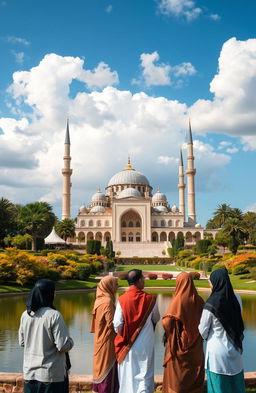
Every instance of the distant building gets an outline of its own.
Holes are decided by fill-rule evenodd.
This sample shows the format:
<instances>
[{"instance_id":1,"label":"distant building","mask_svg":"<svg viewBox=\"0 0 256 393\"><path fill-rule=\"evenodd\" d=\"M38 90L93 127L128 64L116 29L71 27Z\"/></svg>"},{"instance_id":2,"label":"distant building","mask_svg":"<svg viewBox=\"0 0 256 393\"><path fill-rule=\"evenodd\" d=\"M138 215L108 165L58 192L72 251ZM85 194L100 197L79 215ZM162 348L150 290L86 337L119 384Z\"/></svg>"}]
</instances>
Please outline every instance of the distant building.
<instances>
[{"instance_id":1,"label":"distant building","mask_svg":"<svg viewBox=\"0 0 256 393\"><path fill-rule=\"evenodd\" d=\"M174 239L180 234L184 236L186 245L193 245L197 239L203 239L204 229L196 220L195 189L195 178L196 170L194 166L193 143L191 127L189 122L187 153L187 167L186 171L187 181L187 203L188 215L186 220L185 205L185 196L184 169L182 153L180 153L179 172L178 176L179 206L170 206L164 193L158 189L156 193L152 194L152 188L146 176L133 168L129 157L127 165L123 170L111 177L103 193L100 189L93 195L89 206L81 206L77 217L76 230L76 238L69 241L75 244L86 244L87 240L92 239L101 240L103 245L109 240L113 240L113 247L115 251L120 251L122 257L142 256L146 257L155 256L163 256ZM63 190L62 219L70 217L71 195L71 178L72 170L70 166L71 159L70 148L69 123L67 123L66 135L64 149ZM214 237L217 231L210 231Z\"/></svg>"}]
</instances>

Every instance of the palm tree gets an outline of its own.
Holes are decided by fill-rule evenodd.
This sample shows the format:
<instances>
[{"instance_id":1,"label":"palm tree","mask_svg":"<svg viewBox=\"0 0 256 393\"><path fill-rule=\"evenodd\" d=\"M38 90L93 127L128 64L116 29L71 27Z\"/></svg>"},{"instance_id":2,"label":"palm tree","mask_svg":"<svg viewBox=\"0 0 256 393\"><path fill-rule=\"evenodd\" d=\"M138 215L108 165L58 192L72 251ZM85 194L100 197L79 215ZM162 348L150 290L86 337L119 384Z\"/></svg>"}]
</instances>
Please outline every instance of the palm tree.
<instances>
[{"instance_id":1,"label":"palm tree","mask_svg":"<svg viewBox=\"0 0 256 393\"><path fill-rule=\"evenodd\" d=\"M247 239L250 244L256 244L256 213L254 212L249 211L244 214L242 219L244 226L246 229L248 233L248 239Z\"/></svg>"},{"instance_id":2,"label":"palm tree","mask_svg":"<svg viewBox=\"0 0 256 393\"><path fill-rule=\"evenodd\" d=\"M67 238L71 238L75 236L75 223L74 219L73 219L66 218L61 221L58 221L55 227L57 234L64 239L66 242Z\"/></svg>"},{"instance_id":3,"label":"palm tree","mask_svg":"<svg viewBox=\"0 0 256 393\"><path fill-rule=\"evenodd\" d=\"M36 250L36 242L37 238L42 238L47 236L50 232L56 220L56 217L52 210L52 207L46 202L33 202L35 203L30 203L26 205L21 208L18 217L18 223L22 233L26 234L30 234L32 237L32 250Z\"/></svg>"},{"instance_id":4,"label":"palm tree","mask_svg":"<svg viewBox=\"0 0 256 393\"><path fill-rule=\"evenodd\" d=\"M215 211L213 216L213 220L218 226L219 227L223 227L223 226L228 219L232 216L232 210L229 204L223 203L225 204L220 204Z\"/></svg>"},{"instance_id":5,"label":"palm tree","mask_svg":"<svg viewBox=\"0 0 256 393\"><path fill-rule=\"evenodd\" d=\"M231 238L231 242L229 246L229 247L233 253L236 253L238 247L243 241L246 237L247 235L247 231L242 222L242 221L236 218L229 218L225 223L223 230L223 232L230 236Z\"/></svg>"},{"instance_id":6,"label":"palm tree","mask_svg":"<svg viewBox=\"0 0 256 393\"><path fill-rule=\"evenodd\" d=\"M7 199L2 197L0 200L0 241L4 239L4 237L8 236L9 235L13 235L16 233L17 225L17 210L16 206Z\"/></svg>"},{"instance_id":7,"label":"palm tree","mask_svg":"<svg viewBox=\"0 0 256 393\"><path fill-rule=\"evenodd\" d=\"M236 218L240 220L242 220L243 216L242 210L238 208L232 208L231 211L231 216L232 218Z\"/></svg>"}]
</instances>

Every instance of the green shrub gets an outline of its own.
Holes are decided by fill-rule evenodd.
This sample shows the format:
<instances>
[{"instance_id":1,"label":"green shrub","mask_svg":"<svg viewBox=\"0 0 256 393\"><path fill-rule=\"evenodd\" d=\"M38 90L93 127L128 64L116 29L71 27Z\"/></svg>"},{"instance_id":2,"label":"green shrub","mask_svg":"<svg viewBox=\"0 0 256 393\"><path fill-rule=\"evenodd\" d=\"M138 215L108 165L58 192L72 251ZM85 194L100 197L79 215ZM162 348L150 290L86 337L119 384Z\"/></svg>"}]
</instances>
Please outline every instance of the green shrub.
<instances>
[{"instance_id":1,"label":"green shrub","mask_svg":"<svg viewBox=\"0 0 256 393\"><path fill-rule=\"evenodd\" d=\"M196 245L196 247L197 253L202 254L202 253L206 253L208 252L208 248L212 243L213 242L209 239L200 239L202 240L197 240Z\"/></svg>"},{"instance_id":2,"label":"green shrub","mask_svg":"<svg viewBox=\"0 0 256 393\"><path fill-rule=\"evenodd\" d=\"M87 241L86 248L87 253L93 255L100 255L101 243L101 241L99 240L94 240L92 239Z\"/></svg>"},{"instance_id":3,"label":"green shrub","mask_svg":"<svg viewBox=\"0 0 256 393\"><path fill-rule=\"evenodd\" d=\"M91 268L89 264L81 263L78 266L77 264L76 273L77 271L77 276L80 280L85 281L88 279L91 273Z\"/></svg>"},{"instance_id":4,"label":"green shrub","mask_svg":"<svg viewBox=\"0 0 256 393\"><path fill-rule=\"evenodd\" d=\"M51 268L47 269L44 279L45 278L55 281L58 281L61 277L61 273L55 269Z\"/></svg>"},{"instance_id":5,"label":"green shrub","mask_svg":"<svg viewBox=\"0 0 256 393\"><path fill-rule=\"evenodd\" d=\"M232 274L236 275L245 274L249 273L248 267L244 264L240 264L238 265L233 267L232 272Z\"/></svg>"},{"instance_id":6,"label":"green shrub","mask_svg":"<svg viewBox=\"0 0 256 393\"><path fill-rule=\"evenodd\" d=\"M103 265L102 263L97 261L93 261L90 266L91 266L92 273L94 274L99 272L103 269Z\"/></svg>"},{"instance_id":7,"label":"green shrub","mask_svg":"<svg viewBox=\"0 0 256 393\"><path fill-rule=\"evenodd\" d=\"M227 270L226 266L225 265L221 263L219 263L215 264L212 268L212 272L219 269L223 269Z\"/></svg>"}]
</instances>

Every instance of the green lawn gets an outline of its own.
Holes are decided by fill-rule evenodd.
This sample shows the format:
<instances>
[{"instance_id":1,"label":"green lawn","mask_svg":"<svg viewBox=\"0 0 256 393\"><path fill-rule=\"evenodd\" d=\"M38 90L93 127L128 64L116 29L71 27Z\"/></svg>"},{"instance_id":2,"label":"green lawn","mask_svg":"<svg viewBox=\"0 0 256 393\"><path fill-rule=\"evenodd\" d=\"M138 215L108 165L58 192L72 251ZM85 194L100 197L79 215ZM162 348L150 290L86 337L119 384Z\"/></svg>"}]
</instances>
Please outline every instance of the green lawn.
<instances>
[{"instance_id":1,"label":"green lawn","mask_svg":"<svg viewBox=\"0 0 256 393\"><path fill-rule=\"evenodd\" d=\"M63 290L82 289L89 289L94 288L96 287L99 280L97 280L94 278L90 278L86 281L74 280L64 280L56 282L56 290ZM0 285L0 293L12 293L27 292L31 290L32 286L26 286L22 287L14 284L12 285Z\"/></svg>"},{"instance_id":2,"label":"green lawn","mask_svg":"<svg viewBox=\"0 0 256 393\"><path fill-rule=\"evenodd\" d=\"M139 269L145 271L178 271L185 270L174 265L159 265L155 264L157 265L117 265L116 268L117 271L128 271L132 269Z\"/></svg>"}]
</instances>

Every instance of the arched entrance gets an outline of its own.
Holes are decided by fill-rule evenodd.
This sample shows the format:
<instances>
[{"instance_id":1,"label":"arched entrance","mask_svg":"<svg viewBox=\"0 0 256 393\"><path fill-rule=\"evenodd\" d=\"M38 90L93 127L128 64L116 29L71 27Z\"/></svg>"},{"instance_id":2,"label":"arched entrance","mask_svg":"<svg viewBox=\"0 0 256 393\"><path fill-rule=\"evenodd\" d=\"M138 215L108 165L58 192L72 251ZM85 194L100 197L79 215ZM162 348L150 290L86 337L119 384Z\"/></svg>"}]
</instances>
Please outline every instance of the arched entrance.
<instances>
[{"instance_id":1,"label":"arched entrance","mask_svg":"<svg viewBox=\"0 0 256 393\"><path fill-rule=\"evenodd\" d=\"M128 210L120 217L121 231L121 241L124 242L140 242L141 240L141 233L142 232L137 229L142 227L142 221L140 216L136 211L132 210Z\"/></svg>"}]
</instances>

